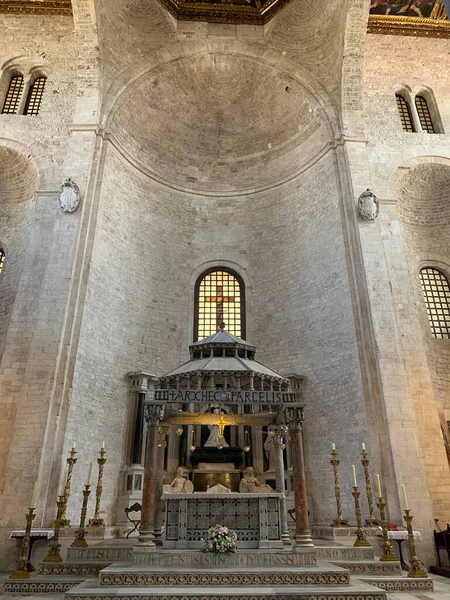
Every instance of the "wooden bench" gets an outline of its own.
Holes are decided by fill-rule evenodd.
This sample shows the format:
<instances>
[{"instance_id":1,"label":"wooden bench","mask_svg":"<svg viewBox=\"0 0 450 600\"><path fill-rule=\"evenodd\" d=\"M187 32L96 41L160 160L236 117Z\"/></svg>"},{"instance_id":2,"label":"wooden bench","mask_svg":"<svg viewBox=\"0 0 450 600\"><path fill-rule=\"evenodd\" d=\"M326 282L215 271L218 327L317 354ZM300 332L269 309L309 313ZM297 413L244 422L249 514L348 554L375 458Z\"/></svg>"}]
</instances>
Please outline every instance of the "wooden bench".
<instances>
[{"instance_id":1,"label":"wooden bench","mask_svg":"<svg viewBox=\"0 0 450 600\"><path fill-rule=\"evenodd\" d=\"M438 562L439 566L442 566L440 555L440 551L443 550L447 552L448 560L450 565L450 526L447 522L447 529L444 531L440 531L438 532L434 531L434 538L435 546L438 558Z\"/></svg>"}]
</instances>

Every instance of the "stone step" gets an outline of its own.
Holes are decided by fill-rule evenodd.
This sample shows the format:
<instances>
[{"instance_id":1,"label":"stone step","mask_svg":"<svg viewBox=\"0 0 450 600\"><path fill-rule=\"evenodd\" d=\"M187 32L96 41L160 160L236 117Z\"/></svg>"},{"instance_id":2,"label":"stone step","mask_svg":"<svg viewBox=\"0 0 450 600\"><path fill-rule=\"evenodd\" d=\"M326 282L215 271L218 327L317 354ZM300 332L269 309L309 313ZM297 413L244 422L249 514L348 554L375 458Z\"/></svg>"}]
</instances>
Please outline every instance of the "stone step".
<instances>
[{"instance_id":1,"label":"stone step","mask_svg":"<svg viewBox=\"0 0 450 600\"><path fill-rule=\"evenodd\" d=\"M111 561L103 562L77 562L47 563L43 562L39 563L37 572L39 575L50 576L69 576L92 577L97 576L100 571L111 564Z\"/></svg>"},{"instance_id":2,"label":"stone step","mask_svg":"<svg viewBox=\"0 0 450 600\"><path fill-rule=\"evenodd\" d=\"M214 587L206 586L185 588L187 587L166 586L154 588L149 587L135 588L123 587L107 588L94 587L88 582L68 591L65 596L67 600L199 600L274 600L292 600L296 598L307 600L356 600L386 600L385 591L359 581L348 586L318 586L314 588L302 586L275 586L253 587L237 586L233 587L227 586Z\"/></svg>"},{"instance_id":3,"label":"stone step","mask_svg":"<svg viewBox=\"0 0 450 600\"><path fill-rule=\"evenodd\" d=\"M350 576L348 571L340 567L326 563L322 563L317 567L261 567L243 568L222 566L218 568L205 567L201 568L179 567L164 568L155 566L147 567L131 567L126 563L116 563L100 571L99 582L100 586L164 586L168 585L181 586L229 586L240 585L244 586L277 585L301 585L314 586L318 585L335 586L349 585Z\"/></svg>"},{"instance_id":4,"label":"stone step","mask_svg":"<svg viewBox=\"0 0 450 600\"><path fill-rule=\"evenodd\" d=\"M20 580L15 580L7 579L4 584L4 589L5 593L24 594L62 594L86 581L86 577L53 577L34 575L28 579ZM96 584L98 580L91 580L90 583L91 586Z\"/></svg>"},{"instance_id":5,"label":"stone step","mask_svg":"<svg viewBox=\"0 0 450 600\"><path fill-rule=\"evenodd\" d=\"M332 560L333 564L347 570L352 574L363 575L388 576L402 576L402 571L400 562L383 562L375 560Z\"/></svg>"},{"instance_id":6,"label":"stone step","mask_svg":"<svg viewBox=\"0 0 450 600\"><path fill-rule=\"evenodd\" d=\"M333 545L326 546L322 545L316 545L317 558L320 560L325 560L331 562L335 562L335 560L374 560L375 556L373 547L337 546Z\"/></svg>"},{"instance_id":7,"label":"stone step","mask_svg":"<svg viewBox=\"0 0 450 600\"><path fill-rule=\"evenodd\" d=\"M378 577L374 576L372 577L364 577L358 578L358 580L371 585L388 592L404 592L427 591L434 591L434 585L432 579L428 578L391 577Z\"/></svg>"}]
</instances>

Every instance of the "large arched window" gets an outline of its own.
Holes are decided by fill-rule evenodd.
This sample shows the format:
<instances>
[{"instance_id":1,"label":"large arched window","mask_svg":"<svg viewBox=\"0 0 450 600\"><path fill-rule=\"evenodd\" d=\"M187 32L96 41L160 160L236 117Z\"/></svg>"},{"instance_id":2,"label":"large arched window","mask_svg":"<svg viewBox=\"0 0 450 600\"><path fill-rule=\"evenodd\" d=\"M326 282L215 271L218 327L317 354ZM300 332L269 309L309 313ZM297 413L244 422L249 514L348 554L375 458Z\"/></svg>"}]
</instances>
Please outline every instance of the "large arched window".
<instances>
[{"instance_id":1,"label":"large arched window","mask_svg":"<svg viewBox=\"0 0 450 600\"><path fill-rule=\"evenodd\" d=\"M420 122L421 127L423 132L431 133L435 133L435 130L431 116L430 110L427 101L425 97L421 95L417 95L415 98L415 103Z\"/></svg>"},{"instance_id":2,"label":"large arched window","mask_svg":"<svg viewBox=\"0 0 450 600\"><path fill-rule=\"evenodd\" d=\"M18 110L21 99L24 86L24 79L22 75L15 75L10 78L8 89L6 93L5 99L2 110L2 114L16 114Z\"/></svg>"},{"instance_id":3,"label":"large arched window","mask_svg":"<svg viewBox=\"0 0 450 600\"><path fill-rule=\"evenodd\" d=\"M403 131L408 132L415 132L415 130L410 108L409 104L404 95L397 93L396 98L397 106L400 118Z\"/></svg>"},{"instance_id":4,"label":"large arched window","mask_svg":"<svg viewBox=\"0 0 450 600\"><path fill-rule=\"evenodd\" d=\"M24 113L26 115L38 115L39 113L46 81L46 76L38 76L30 86L27 97Z\"/></svg>"},{"instance_id":5,"label":"large arched window","mask_svg":"<svg viewBox=\"0 0 450 600\"><path fill-rule=\"evenodd\" d=\"M239 337L245 338L245 293L243 281L238 274L228 269L217 267L202 274L197 281L195 288L194 340L199 340L214 334L219 328L221 322L225 322L225 327L228 332Z\"/></svg>"},{"instance_id":6,"label":"large arched window","mask_svg":"<svg viewBox=\"0 0 450 600\"><path fill-rule=\"evenodd\" d=\"M446 276L436 268L428 267L420 269L420 278L429 321L433 337L450 339L450 286Z\"/></svg>"}]
</instances>

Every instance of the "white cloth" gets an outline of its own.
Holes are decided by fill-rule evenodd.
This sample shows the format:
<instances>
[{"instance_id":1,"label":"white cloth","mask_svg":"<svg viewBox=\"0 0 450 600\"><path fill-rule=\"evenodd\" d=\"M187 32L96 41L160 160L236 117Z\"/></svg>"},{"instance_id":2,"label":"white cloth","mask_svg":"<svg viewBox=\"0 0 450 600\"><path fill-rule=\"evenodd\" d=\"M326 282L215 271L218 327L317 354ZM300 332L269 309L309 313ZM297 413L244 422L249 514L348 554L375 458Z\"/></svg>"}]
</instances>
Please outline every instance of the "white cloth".
<instances>
[{"instance_id":1,"label":"white cloth","mask_svg":"<svg viewBox=\"0 0 450 600\"><path fill-rule=\"evenodd\" d=\"M404 530L399 530L401 531L388 531L388 539L407 539L408 537L408 531ZM421 539L421 533L418 531L413 531L414 537ZM382 535L382 530L380 526L378 529L377 535Z\"/></svg>"},{"instance_id":2,"label":"white cloth","mask_svg":"<svg viewBox=\"0 0 450 600\"><path fill-rule=\"evenodd\" d=\"M54 534L54 529L31 529L30 537L45 537L50 540ZM25 530L13 530L10 534L10 538L23 538L25 534Z\"/></svg>"}]
</instances>

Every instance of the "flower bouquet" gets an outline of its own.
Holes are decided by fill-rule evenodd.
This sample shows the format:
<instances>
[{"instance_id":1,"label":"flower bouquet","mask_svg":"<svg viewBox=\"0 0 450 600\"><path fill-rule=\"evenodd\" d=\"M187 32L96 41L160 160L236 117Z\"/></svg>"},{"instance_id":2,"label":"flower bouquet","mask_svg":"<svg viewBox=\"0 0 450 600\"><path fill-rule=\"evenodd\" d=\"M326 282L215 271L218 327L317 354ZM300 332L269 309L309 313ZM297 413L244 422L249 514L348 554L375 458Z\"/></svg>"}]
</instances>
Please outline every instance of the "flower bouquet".
<instances>
[{"instance_id":1,"label":"flower bouquet","mask_svg":"<svg viewBox=\"0 0 450 600\"><path fill-rule=\"evenodd\" d=\"M237 535L235 531L231 530L224 526L217 525L208 529L208 538L204 550L206 552L210 552L220 554L237 553Z\"/></svg>"}]
</instances>

